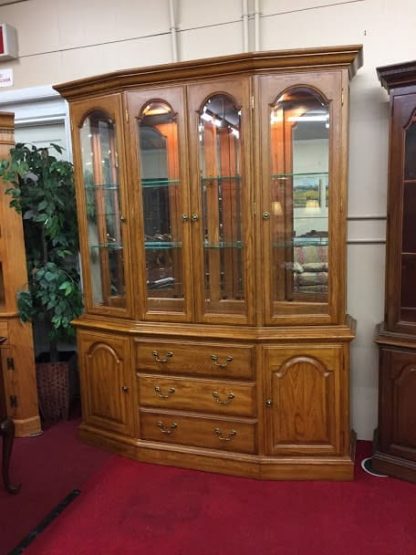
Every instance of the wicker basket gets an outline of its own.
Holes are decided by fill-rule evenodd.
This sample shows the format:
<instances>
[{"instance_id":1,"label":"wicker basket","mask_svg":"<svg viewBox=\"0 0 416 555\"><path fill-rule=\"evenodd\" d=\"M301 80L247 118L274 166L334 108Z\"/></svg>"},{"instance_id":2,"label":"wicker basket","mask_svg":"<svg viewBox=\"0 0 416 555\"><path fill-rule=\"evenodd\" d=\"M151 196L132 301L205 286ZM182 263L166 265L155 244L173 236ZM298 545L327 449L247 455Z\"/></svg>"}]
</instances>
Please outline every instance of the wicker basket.
<instances>
[{"instance_id":1,"label":"wicker basket","mask_svg":"<svg viewBox=\"0 0 416 555\"><path fill-rule=\"evenodd\" d=\"M45 421L54 421L62 419L68 419L69 414L70 396L69 378L70 366L68 361L62 362L44 362L36 364L38 394L39 398L39 407L42 419Z\"/></svg>"}]
</instances>

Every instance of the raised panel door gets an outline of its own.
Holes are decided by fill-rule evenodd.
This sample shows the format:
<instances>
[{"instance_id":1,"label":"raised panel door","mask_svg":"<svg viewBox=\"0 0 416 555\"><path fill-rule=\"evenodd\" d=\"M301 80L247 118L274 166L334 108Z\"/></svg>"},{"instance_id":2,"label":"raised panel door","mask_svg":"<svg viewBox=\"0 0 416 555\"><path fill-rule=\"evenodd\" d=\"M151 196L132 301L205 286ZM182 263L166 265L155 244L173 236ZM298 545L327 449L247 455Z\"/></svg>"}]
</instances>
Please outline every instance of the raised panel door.
<instances>
[{"instance_id":1,"label":"raised panel door","mask_svg":"<svg viewBox=\"0 0 416 555\"><path fill-rule=\"evenodd\" d=\"M296 347L286 346L265 348L266 377L265 440L267 454L284 455L301 455L336 454L340 452L341 408L340 385L340 374L342 351L342 346L314 346L308 345Z\"/></svg>"},{"instance_id":2,"label":"raised panel door","mask_svg":"<svg viewBox=\"0 0 416 555\"><path fill-rule=\"evenodd\" d=\"M134 436L135 409L135 392L130 370L131 366L131 354L129 338L118 336L86 332L78 332L78 346L81 365L81 386L84 422L88 426L92 426L130 436Z\"/></svg>"},{"instance_id":3,"label":"raised panel door","mask_svg":"<svg viewBox=\"0 0 416 555\"><path fill-rule=\"evenodd\" d=\"M416 412L414 408L416 396L416 352L412 350L402 350L385 347L381 347L380 383L379 424L378 439L381 450L392 455L416 462Z\"/></svg>"}]
</instances>

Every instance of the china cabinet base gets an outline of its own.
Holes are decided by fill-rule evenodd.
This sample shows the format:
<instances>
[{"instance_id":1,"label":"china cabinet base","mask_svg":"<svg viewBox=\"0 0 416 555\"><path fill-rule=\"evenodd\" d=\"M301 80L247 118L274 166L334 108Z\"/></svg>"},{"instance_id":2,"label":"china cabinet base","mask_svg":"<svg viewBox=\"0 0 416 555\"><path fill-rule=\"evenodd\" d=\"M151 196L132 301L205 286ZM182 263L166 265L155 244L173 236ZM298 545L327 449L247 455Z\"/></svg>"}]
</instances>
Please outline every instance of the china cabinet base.
<instances>
[{"instance_id":1,"label":"china cabinet base","mask_svg":"<svg viewBox=\"0 0 416 555\"><path fill-rule=\"evenodd\" d=\"M83 318L77 322L83 414L80 436L85 441L141 461L264 479L309 479L352 480L354 468L355 436L349 431L348 390L348 346L354 334L352 320L342 326L277 329L247 327L239 328L196 325L117 325L110 331L107 324Z\"/></svg>"},{"instance_id":2,"label":"china cabinet base","mask_svg":"<svg viewBox=\"0 0 416 555\"><path fill-rule=\"evenodd\" d=\"M380 353L379 388L379 422L377 431L374 438L374 451L372 459L372 464L375 470L382 473L409 481L416 482L416 437L414 400L416 395L416 342L413 336L386 331L382 326L378 326L376 341L379 347Z\"/></svg>"}]
</instances>

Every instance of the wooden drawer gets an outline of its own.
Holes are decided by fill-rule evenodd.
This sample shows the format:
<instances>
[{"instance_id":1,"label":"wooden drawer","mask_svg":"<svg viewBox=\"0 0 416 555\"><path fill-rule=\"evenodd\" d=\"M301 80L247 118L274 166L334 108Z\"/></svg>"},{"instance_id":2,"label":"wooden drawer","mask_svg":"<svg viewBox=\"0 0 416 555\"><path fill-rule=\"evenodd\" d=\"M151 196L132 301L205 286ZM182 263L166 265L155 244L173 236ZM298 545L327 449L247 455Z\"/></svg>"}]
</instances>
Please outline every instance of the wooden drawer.
<instances>
[{"instance_id":1,"label":"wooden drawer","mask_svg":"<svg viewBox=\"0 0 416 555\"><path fill-rule=\"evenodd\" d=\"M256 423L252 421L246 421L235 419L220 419L208 416L202 417L190 416L179 413L157 412L140 409L140 439L206 448L249 453L256 453Z\"/></svg>"},{"instance_id":2,"label":"wooden drawer","mask_svg":"<svg viewBox=\"0 0 416 555\"><path fill-rule=\"evenodd\" d=\"M137 340L136 345L136 364L139 371L161 372L165 374L176 373L180 374L207 375L211 377L248 378L253 377L254 357L254 350L253 346L230 344L183 342L165 341L157 339L153 341L145 341Z\"/></svg>"},{"instance_id":3,"label":"wooden drawer","mask_svg":"<svg viewBox=\"0 0 416 555\"><path fill-rule=\"evenodd\" d=\"M141 407L154 407L181 410L188 410L226 415L251 416L256 416L256 392L255 385L234 381L219 381L203 379L192 379L176 377L138 374L139 396L139 402Z\"/></svg>"}]
</instances>

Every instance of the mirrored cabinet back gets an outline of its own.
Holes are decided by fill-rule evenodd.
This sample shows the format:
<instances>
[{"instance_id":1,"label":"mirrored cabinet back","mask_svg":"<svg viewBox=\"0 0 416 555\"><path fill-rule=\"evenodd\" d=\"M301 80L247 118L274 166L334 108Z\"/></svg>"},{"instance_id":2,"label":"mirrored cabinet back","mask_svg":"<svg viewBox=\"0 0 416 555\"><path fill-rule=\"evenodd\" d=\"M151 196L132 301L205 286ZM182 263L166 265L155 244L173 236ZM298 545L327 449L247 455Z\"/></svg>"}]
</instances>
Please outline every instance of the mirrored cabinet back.
<instances>
[{"instance_id":1,"label":"mirrored cabinet back","mask_svg":"<svg viewBox=\"0 0 416 555\"><path fill-rule=\"evenodd\" d=\"M354 336L354 320L345 314L348 108L349 82L363 61L361 45L315 49L249 53L122 71L55 86L70 104L86 312L77 321L83 412L80 434L87 441L143 461L267 479L353 479L354 434L350 430L349 399L349 345Z\"/></svg>"}]
</instances>

